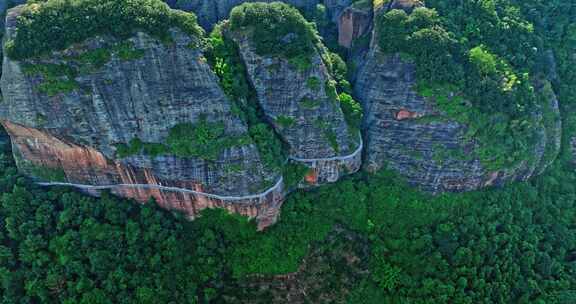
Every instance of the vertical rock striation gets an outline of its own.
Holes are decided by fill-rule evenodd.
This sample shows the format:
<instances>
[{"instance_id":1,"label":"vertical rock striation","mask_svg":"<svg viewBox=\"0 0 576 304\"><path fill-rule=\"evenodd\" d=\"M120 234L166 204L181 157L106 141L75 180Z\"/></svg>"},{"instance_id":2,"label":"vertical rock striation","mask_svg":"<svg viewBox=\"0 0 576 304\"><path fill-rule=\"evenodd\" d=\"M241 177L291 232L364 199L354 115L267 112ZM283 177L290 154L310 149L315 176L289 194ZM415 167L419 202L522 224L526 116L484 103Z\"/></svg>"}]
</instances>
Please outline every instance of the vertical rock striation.
<instances>
[{"instance_id":1,"label":"vertical rock striation","mask_svg":"<svg viewBox=\"0 0 576 304\"><path fill-rule=\"evenodd\" d=\"M282 183L279 175L264 168L255 145L250 140L237 143L222 150L215 160L180 156L165 152L155 155L141 151L135 154L119 156L118 145L130 145L136 138L146 144L164 144L171 130L180 124L196 124L203 121L223 125L223 136L230 138L246 138L247 126L231 112L231 104L220 88L218 80L205 61L196 39L173 28L170 34L173 43L165 44L141 32L126 41L118 41L110 37L96 37L45 58L16 61L4 56L1 84L4 100L0 107L0 116L3 124L12 138L14 154L20 170L43 181L70 183L89 190L90 186L111 186L112 191L144 202L153 197L165 208L183 210L192 217L205 207L224 207L258 219L262 223L269 224L274 221L282 201ZM107 63L97 69L84 70L80 65L78 74L73 77L75 88L67 92L49 93L41 89L48 82L47 75L31 73L30 70L74 64L69 60L88 52L114 48L127 43L135 48L129 51L138 55L131 59L114 52ZM16 20L22 9L18 7L9 11L6 24L6 36L15 35ZM253 198L258 193L267 194Z\"/></svg>"},{"instance_id":2,"label":"vertical rock striation","mask_svg":"<svg viewBox=\"0 0 576 304\"><path fill-rule=\"evenodd\" d=\"M506 168L496 171L487 171L473 153L478 147L475 142L465 141L467 126L452 120L437 108L434 101L418 95L415 90L416 81L414 64L404 61L399 54L384 54L379 48L374 34L373 41L359 68L355 85L355 96L363 105L365 116L363 129L366 142L366 153L365 165L369 170L374 171L386 166L398 172L411 184L433 193L472 190L513 180L524 180L543 171L558 155L561 129L558 104L555 96L549 94L545 103L533 113L536 126L537 142L533 145L531 159L526 159L513 168ZM389 4L403 8L399 0Z\"/></svg>"},{"instance_id":3,"label":"vertical rock striation","mask_svg":"<svg viewBox=\"0 0 576 304\"><path fill-rule=\"evenodd\" d=\"M348 49L352 47L355 40L368 34L372 26L373 11L371 5L362 7L362 6L353 5L346 8L339 16L337 21L338 29L338 44L343 47Z\"/></svg>"},{"instance_id":4,"label":"vertical rock striation","mask_svg":"<svg viewBox=\"0 0 576 304\"><path fill-rule=\"evenodd\" d=\"M289 157L292 161L303 164L314 170L306 179L309 184L319 184L336 181L343 175L357 171L361 165L361 156L362 144L359 136L350 132L337 99L335 88L330 84L332 79L317 49L313 54L310 67L303 69L286 59L278 56L262 56L257 54L249 34L243 30L226 33L239 45L240 54L246 67L248 77L254 88L261 107L266 117L289 147Z\"/></svg>"}]
</instances>

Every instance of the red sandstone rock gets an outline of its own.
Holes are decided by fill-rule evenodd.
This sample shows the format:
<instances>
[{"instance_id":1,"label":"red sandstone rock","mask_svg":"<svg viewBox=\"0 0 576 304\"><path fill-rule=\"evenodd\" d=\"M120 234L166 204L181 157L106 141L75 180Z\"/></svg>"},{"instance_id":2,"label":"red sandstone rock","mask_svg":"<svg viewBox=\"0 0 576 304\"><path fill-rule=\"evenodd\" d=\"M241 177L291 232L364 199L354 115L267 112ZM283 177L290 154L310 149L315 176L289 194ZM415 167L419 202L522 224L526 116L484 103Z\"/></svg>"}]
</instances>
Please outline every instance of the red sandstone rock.
<instances>
[{"instance_id":1,"label":"red sandstone rock","mask_svg":"<svg viewBox=\"0 0 576 304\"><path fill-rule=\"evenodd\" d=\"M284 198L282 186L260 198L228 201L196 193L189 192L169 191L155 188L135 187L128 185L153 185L175 187L181 187L195 191L202 192L204 188L201 184L186 182L175 185L171 185L164 181L159 180L150 170L130 167L118 161L108 159L101 153L92 148L74 144L58 138L44 131L22 126L6 121L1 122L11 137L15 151L18 155L19 162L25 162L21 169L31 165L45 168L62 169L68 182L84 185L118 185L109 189L112 193L125 197L134 199L139 202L146 203L152 198L164 209L182 211L190 218L196 217L204 208L224 208L231 212L240 214L257 220L259 229L263 229L275 223ZM88 194L98 195L99 191L87 189Z\"/></svg>"}]
</instances>

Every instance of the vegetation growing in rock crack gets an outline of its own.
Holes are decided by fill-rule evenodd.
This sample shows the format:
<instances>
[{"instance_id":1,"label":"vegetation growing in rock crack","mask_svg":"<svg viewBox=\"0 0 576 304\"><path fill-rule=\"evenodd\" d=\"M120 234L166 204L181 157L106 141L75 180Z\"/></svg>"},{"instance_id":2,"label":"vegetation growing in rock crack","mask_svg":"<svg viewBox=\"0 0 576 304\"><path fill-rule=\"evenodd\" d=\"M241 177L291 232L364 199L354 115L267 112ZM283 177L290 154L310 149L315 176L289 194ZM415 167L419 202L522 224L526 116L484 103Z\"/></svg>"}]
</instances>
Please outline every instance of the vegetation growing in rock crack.
<instances>
[{"instance_id":1,"label":"vegetation growing in rock crack","mask_svg":"<svg viewBox=\"0 0 576 304\"><path fill-rule=\"evenodd\" d=\"M225 134L225 125L221 122L208 122L205 118L201 118L199 122L195 123L184 123L178 124L169 130L169 134L164 143L144 143L139 138L134 138L127 144L117 144L117 155L121 158L140 153L144 153L153 156L157 156L163 154L169 154L184 157L194 157L211 161L216 161L223 151L230 148L252 144L252 140L248 135L240 136L230 136Z\"/></svg>"},{"instance_id":2,"label":"vegetation growing in rock crack","mask_svg":"<svg viewBox=\"0 0 576 304\"><path fill-rule=\"evenodd\" d=\"M232 100L236 115L240 116L248 125L250 135L257 146L261 157L264 164L275 171L280 171L286 157L283 151L283 144L272 128L266 121L265 116L259 106L253 89L246 78L245 66L240 57L238 48L234 42L233 42L223 34L224 29L222 24L215 27L208 40L207 60L220 80L220 85L228 97Z\"/></svg>"},{"instance_id":3,"label":"vegetation growing in rock crack","mask_svg":"<svg viewBox=\"0 0 576 304\"><path fill-rule=\"evenodd\" d=\"M333 109L341 110L350 132L362 132L363 109L352 90L354 72L341 57L320 47L316 30L296 9L284 4L247 3L234 9L231 21L216 27L202 50L230 102L231 112L249 126L246 134L233 134L219 117L201 116L193 123L176 123L159 143L144 142L136 136L116 147L118 159L138 154L202 158L211 166L228 148L256 144L263 165L283 175L286 191L290 191L275 225L258 232L255 221L223 209L204 209L193 222L179 212L161 209L153 199L145 203L119 198L105 191L97 198L63 187L40 187L21 173L30 174L38 180L72 182L80 175L108 179L107 175L48 166L57 163L52 158L24 160L38 145L43 158L58 147L81 166L91 147L74 146L75 137L57 133L44 114L16 110L1 121L11 133L22 132L11 142L0 127L0 303L90 303L344 303L355 304L408 303L506 303L568 304L576 299L576 84L576 8L571 1L549 0L426 0L427 8L385 11L388 7L421 1L356 0L352 8L377 8L376 31L379 49L413 63L419 83L414 91L434 102L444 117L421 117L406 122L409 128L420 128L423 124L453 121L469 126L461 137L467 142L480 144L473 156L443 143L431 147L407 146L399 148L407 159L431 157L443 170L453 170L448 160L479 158L489 170L503 170L533 159L536 128L552 139L561 139L559 157L554 143L543 148L543 159L550 164L540 176L467 193L428 194L408 185L397 173L385 168L375 173L364 170L322 187L308 188L321 177L322 164L314 168L287 159L286 149L271 125L276 123L292 129L296 118L279 116L270 122L260 108L236 45L227 37L228 31L248 31L261 54L284 57L304 72L310 67L310 56L317 51L330 73L329 79L304 78L305 97L295 102L306 112L325 105L313 95L324 90ZM99 71L116 56L121 60L146 60L146 54L126 39L139 29L167 42L170 28L177 27L200 38L201 34L193 15L169 10L160 0L30 0L18 22L22 29L5 48L20 67L26 79L36 84L51 108L63 107L78 86L75 78ZM116 35L113 45L72 51L70 56L49 63L44 55L82 42L95 35ZM322 131L325 141L336 153L340 148L330 119L315 116L311 126ZM328 1L307 14L319 27L330 27ZM223 165L224 175L234 175L256 164L238 161ZM35 127L9 125L10 120L30 116ZM346 54L350 63L359 60L355 49ZM262 210L250 205L248 214L262 216ZM45 137L58 136L58 144L46 145ZM270 180L264 180L254 188L269 188ZM3 80L3 90L10 89L16 84ZM71 111L62 113L61 120L77 115ZM562 115L553 107L557 97ZM392 114L367 112L367 116Z\"/></svg>"}]
</instances>

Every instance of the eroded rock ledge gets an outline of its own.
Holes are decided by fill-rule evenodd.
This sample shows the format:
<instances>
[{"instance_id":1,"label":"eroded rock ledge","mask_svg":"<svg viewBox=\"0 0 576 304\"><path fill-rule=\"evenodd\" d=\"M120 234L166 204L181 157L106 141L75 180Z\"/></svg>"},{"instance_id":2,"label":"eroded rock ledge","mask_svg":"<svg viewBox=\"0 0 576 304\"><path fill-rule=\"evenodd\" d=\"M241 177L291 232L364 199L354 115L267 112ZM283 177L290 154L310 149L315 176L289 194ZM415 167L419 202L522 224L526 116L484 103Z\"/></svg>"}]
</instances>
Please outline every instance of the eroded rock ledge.
<instances>
[{"instance_id":1,"label":"eroded rock ledge","mask_svg":"<svg viewBox=\"0 0 576 304\"><path fill-rule=\"evenodd\" d=\"M172 28L169 44L143 33L138 33L125 40L104 36L98 36L40 58L18 60L5 56L1 84L4 100L0 107L0 121L11 137L14 155L19 169L43 185L72 186L96 196L104 190L145 203L154 198L159 205L167 209L181 211L193 219L204 208L222 208L256 219L261 229L276 221L287 191L280 173L263 165L259 151L250 137L246 123L235 113L233 104L221 89L218 79L206 62L197 38ZM298 73L285 69L288 77L298 77L301 92L310 76L317 77L321 84L322 110L300 108L297 115L291 115L297 104L289 103L284 114L297 121L298 128L283 131L276 120L272 121L290 145L290 161L304 164L311 169L306 177L305 187L336 181L345 174L357 171L361 165L362 143L349 134L340 109L334 102L329 102L323 88L329 77L325 67L321 66L308 73ZM209 158L170 142L174 130L181 127L193 134L179 132L180 136L208 136L205 146L211 146L214 139L223 144ZM304 120L311 115L315 117L326 116L327 123L337 122L333 129L337 141L331 144L323 133L317 129L325 126L312 126L313 120ZM7 16L6 37L10 40L16 33L17 20L24 6L20 6L10 10ZM269 106L269 99L263 97L263 105L272 119L279 117ZM280 102L297 96L278 95ZM217 129L216 139L205 134ZM279 83L290 90L290 81ZM267 89L259 85L260 93ZM321 63L320 55L314 59Z\"/></svg>"}]
</instances>

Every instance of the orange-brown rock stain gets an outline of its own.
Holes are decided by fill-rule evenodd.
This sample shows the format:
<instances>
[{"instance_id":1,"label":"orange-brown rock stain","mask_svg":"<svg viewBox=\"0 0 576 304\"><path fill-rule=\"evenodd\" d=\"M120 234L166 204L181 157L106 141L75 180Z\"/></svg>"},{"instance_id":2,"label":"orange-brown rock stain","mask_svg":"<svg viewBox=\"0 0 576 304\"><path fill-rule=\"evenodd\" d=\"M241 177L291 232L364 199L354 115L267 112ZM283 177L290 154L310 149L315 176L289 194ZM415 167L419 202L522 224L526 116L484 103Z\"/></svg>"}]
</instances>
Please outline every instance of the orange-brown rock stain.
<instances>
[{"instance_id":1,"label":"orange-brown rock stain","mask_svg":"<svg viewBox=\"0 0 576 304\"><path fill-rule=\"evenodd\" d=\"M400 120L413 119L422 117L422 115L418 113L409 111L404 109L402 109L396 113L395 118L396 120Z\"/></svg>"},{"instance_id":2,"label":"orange-brown rock stain","mask_svg":"<svg viewBox=\"0 0 576 304\"><path fill-rule=\"evenodd\" d=\"M91 185L118 185L111 189L112 193L124 197L133 199L141 203L147 203L152 198L163 208L182 212L192 219L198 216L201 210L208 208L220 208L252 218L257 220L259 229L263 229L275 222L280 210L284 196L283 189L270 192L265 198L248 200L234 200L226 201L206 195L190 192L166 190L156 188L121 186L125 185L155 185L171 187L182 187L182 185L164 185L150 169L142 168L135 168L124 164L119 161L109 159L94 148L78 145L56 137L45 131L16 124L6 121L0 122L10 135L15 151L26 164L63 170L68 183ZM187 189L203 193L204 188L201 184L190 182L183 182ZM98 191L85 191L93 195L99 195Z\"/></svg>"}]
</instances>

